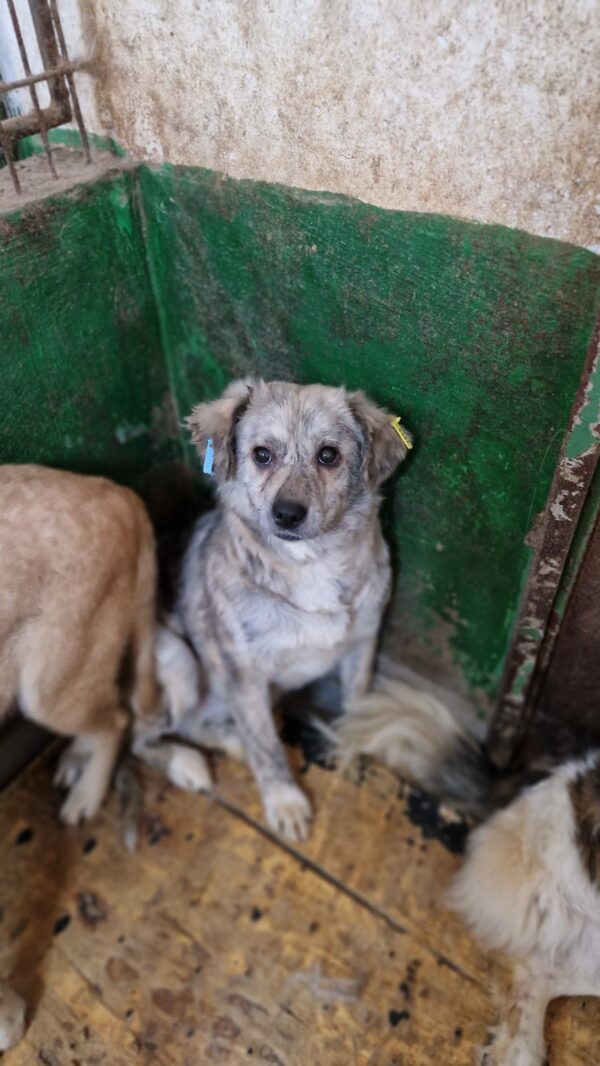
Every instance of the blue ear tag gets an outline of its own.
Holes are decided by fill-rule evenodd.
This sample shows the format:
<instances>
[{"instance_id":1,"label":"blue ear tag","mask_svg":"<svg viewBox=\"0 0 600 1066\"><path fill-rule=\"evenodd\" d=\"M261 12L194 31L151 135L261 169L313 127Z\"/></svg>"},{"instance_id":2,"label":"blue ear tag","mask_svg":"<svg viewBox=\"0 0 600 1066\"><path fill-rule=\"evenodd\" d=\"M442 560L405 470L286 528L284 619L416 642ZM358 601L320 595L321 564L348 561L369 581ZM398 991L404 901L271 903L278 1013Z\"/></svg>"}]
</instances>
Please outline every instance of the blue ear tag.
<instances>
[{"instance_id":1,"label":"blue ear tag","mask_svg":"<svg viewBox=\"0 0 600 1066\"><path fill-rule=\"evenodd\" d=\"M214 453L214 447L212 438L208 438L204 460L203 469L203 473L208 475L213 476Z\"/></svg>"}]
</instances>

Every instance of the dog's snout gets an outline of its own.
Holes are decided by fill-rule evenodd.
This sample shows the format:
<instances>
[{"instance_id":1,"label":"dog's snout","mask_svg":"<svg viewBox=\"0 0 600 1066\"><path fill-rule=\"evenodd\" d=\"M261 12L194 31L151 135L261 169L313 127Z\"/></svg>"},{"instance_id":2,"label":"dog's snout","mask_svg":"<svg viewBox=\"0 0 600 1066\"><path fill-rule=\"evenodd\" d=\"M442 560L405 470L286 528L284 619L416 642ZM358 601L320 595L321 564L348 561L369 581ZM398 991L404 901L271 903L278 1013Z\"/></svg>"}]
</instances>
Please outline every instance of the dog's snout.
<instances>
[{"instance_id":1,"label":"dog's snout","mask_svg":"<svg viewBox=\"0 0 600 1066\"><path fill-rule=\"evenodd\" d=\"M278 497L273 505L272 512L276 525L285 530L294 530L298 528L304 520L307 514L307 507L298 502Z\"/></svg>"}]
</instances>

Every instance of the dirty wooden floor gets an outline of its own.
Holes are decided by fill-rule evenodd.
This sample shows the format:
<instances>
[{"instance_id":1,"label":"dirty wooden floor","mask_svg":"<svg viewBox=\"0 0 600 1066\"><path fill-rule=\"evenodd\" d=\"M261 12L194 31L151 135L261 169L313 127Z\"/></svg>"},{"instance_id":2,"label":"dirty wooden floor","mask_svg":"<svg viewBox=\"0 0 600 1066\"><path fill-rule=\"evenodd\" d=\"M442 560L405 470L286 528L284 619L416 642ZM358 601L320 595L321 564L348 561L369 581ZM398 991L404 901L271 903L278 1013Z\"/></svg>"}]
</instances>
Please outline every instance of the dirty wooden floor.
<instances>
[{"instance_id":1,"label":"dirty wooden floor","mask_svg":"<svg viewBox=\"0 0 600 1066\"><path fill-rule=\"evenodd\" d=\"M155 777L147 777L143 835L137 855L127 855L121 845L118 806L114 795L93 825L67 831L56 822L58 799L50 783L50 756L46 755L0 796L1 845L0 864L0 975L13 973L14 982L34 1007L26 1041L3 1058L5 1066L118 1066L131 1063L186 1066L256 1062L278 1066L406 1066L468 1064L493 1015L492 988L505 978L501 966L479 951L457 920L443 910L439 897L457 863L465 826L443 818L425 797L402 788L390 774L372 766L352 778L311 764L302 777L317 810L313 835L307 846L287 848L262 829L255 792L245 769L223 759L216 764L218 799L179 793ZM547 1022L551 1066L585 1066L600 1061L600 1003L575 999L555 1002Z\"/></svg>"}]
</instances>

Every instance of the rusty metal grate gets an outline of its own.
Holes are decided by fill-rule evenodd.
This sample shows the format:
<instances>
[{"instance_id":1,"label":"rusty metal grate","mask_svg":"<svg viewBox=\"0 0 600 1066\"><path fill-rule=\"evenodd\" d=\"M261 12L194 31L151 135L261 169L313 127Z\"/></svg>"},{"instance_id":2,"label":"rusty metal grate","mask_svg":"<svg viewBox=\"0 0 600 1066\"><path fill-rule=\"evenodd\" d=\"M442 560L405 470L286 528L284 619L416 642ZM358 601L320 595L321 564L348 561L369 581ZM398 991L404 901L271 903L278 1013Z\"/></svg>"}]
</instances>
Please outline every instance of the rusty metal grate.
<instances>
[{"instance_id":1,"label":"rusty metal grate","mask_svg":"<svg viewBox=\"0 0 600 1066\"><path fill-rule=\"evenodd\" d=\"M53 153L48 134L49 130L76 121L86 162L91 162L89 140L83 119L75 85L74 73L84 64L70 61L64 33L56 0L28 0L43 67L41 73L32 73L25 41L14 0L6 0L23 71L23 77L9 82L0 82L0 103L6 93L22 88L29 88L32 106L30 111L0 119L0 145L8 166L16 193L22 193L17 163L16 148L17 141L39 133L52 179L58 178ZM47 85L50 102L48 106L41 105L37 88L42 82Z\"/></svg>"}]
</instances>

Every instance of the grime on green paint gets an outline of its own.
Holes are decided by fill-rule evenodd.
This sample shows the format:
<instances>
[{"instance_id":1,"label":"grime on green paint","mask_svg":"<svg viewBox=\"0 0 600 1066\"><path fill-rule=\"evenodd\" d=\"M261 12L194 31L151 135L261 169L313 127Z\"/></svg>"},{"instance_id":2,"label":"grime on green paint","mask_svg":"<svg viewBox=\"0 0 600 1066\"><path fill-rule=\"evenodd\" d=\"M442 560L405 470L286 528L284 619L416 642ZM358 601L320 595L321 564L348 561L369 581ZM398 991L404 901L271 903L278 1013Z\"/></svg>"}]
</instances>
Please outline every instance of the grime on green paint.
<instances>
[{"instance_id":1,"label":"grime on green paint","mask_svg":"<svg viewBox=\"0 0 600 1066\"><path fill-rule=\"evenodd\" d=\"M567 438L565 452L568 459L576 459L598 443L600 435L600 338L598 338L598 346L593 366L590 375L585 396L579 412Z\"/></svg>"},{"instance_id":2,"label":"grime on green paint","mask_svg":"<svg viewBox=\"0 0 600 1066\"><path fill-rule=\"evenodd\" d=\"M0 457L2 461L34 461L81 471L106 473L147 492L161 478L169 486L173 464L181 462L181 444L175 418L169 418L170 388L163 357L154 294L150 283L134 193L135 175L126 171L114 179L80 187L77 191L48 199L0 219L0 334L2 338L2 375L0 381ZM147 433L124 431L124 427L147 427Z\"/></svg>"},{"instance_id":3,"label":"grime on green paint","mask_svg":"<svg viewBox=\"0 0 600 1066\"><path fill-rule=\"evenodd\" d=\"M0 459L37 461L107 473L140 488L155 509L166 487L173 498L201 485L199 466L182 425L193 403L217 395L233 376L251 374L360 388L401 416L416 438L414 452L386 492L383 515L397 567L396 593L385 631L388 649L465 684L485 709L497 690L530 554L523 540L547 494L600 304L600 259L584 250L510 230L442 217L387 211L343 197L230 179L194 168L140 166L0 219L0 321L5 367L0 390Z\"/></svg>"}]
</instances>

